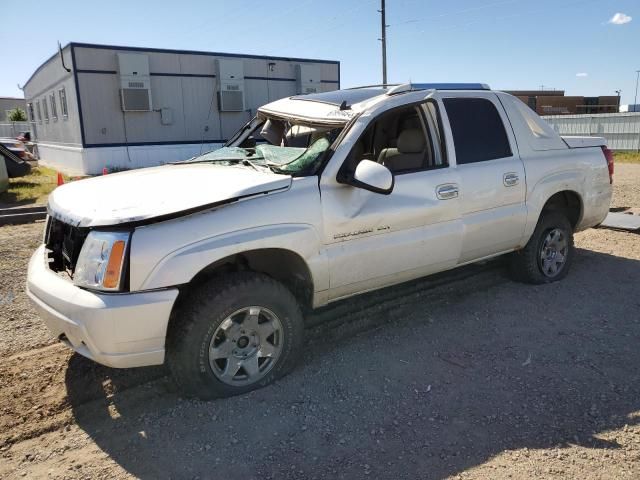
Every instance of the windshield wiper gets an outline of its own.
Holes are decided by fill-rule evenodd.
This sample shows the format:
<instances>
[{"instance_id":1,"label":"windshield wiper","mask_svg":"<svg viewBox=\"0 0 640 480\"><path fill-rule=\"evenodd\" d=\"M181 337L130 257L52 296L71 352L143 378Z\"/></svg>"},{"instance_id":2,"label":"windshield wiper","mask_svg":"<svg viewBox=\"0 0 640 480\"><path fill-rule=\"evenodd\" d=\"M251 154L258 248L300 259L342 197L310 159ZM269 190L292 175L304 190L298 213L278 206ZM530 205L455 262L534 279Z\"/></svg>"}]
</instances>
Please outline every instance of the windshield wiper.
<instances>
[{"instance_id":1,"label":"windshield wiper","mask_svg":"<svg viewBox=\"0 0 640 480\"><path fill-rule=\"evenodd\" d=\"M249 166L253 168L254 170L259 171L260 171L257 164L247 159L246 159L239 161L245 166ZM264 165L259 165L264 168L269 168L268 166Z\"/></svg>"},{"instance_id":2,"label":"windshield wiper","mask_svg":"<svg viewBox=\"0 0 640 480\"><path fill-rule=\"evenodd\" d=\"M204 159L196 160L194 156L194 159L184 160L186 161L171 162L171 164L175 164L196 163L206 163L227 162L241 162L242 160L243 159L233 158L224 158Z\"/></svg>"},{"instance_id":3,"label":"windshield wiper","mask_svg":"<svg viewBox=\"0 0 640 480\"><path fill-rule=\"evenodd\" d=\"M258 167L271 170L269 166L265 165L261 165L247 159L241 159L237 158L220 158L210 159L194 160L190 160L179 162L174 162L171 164L183 164L188 163L192 164L201 163L216 163L227 162L237 164L241 164L244 166L250 167L259 172L262 169Z\"/></svg>"}]
</instances>

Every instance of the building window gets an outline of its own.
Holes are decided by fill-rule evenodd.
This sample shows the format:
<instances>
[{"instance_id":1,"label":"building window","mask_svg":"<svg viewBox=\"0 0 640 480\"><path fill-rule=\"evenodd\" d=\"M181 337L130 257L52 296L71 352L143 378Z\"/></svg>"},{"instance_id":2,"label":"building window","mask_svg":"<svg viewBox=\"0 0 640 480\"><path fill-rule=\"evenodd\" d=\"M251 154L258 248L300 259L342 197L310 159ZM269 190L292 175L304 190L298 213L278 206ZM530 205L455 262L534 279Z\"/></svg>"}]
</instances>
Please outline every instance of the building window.
<instances>
[{"instance_id":1,"label":"building window","mask_svg":"<svg viewBox=\"0 0 640 480\"><path fill-rule=\"evenodd\" d=\"M29 121L33 122L35 121L34 112L33 103L29 102L27 105Z\"/></svg>"},{"instance_id":2,"label":"building window","mask_svg":"<svg viewBox=\"0 0 640 480\"><path fill-rule=\"evenodd\" d=\"M53 120L57 120L58 119L57 110L57 106L55 97L55 93L51 93L50 96L51 112L51 116Z\"/></svg>"},{"instance_id":3,"label":"building window","mask_svg":"<svg viewBox=\"0 0 640 480\"><path fill-rule=\"evenodd\" d=\"M481 98L460 98L444 98L444 103L452 131L458 165L492 160L512 156L510 145L503 122L495 106L491 101Z\"/></svg>"},{"instance_id":4,"label":"building window","mask_svg":"<svg viewBox=\"0 0 640 480\"><path fill-rule=\"evenodd\" d=\"M49 114L48 105L46 97L42 99L42 101L44 117L45 122L49 123Z\"/></svg>"},{"instance_id":5,"label":"building window","mask_svg":"<svg viewBox=\"0 0 640 480\"><path fill-rule=\"evenodd\" d=\"M42 123L42 114L41 110L40 101L37 101L36 104L37 119L39 123Z\"/></svg>"},{"instance_id":6,"label":"building window","mask_svg":"<svg viewBox=\"0 0 640 480\"><path fill-rule=\"evenodd\" d=\"M61 113L64 118L68 118L68 109L67 104L66 91L64 87L60 89L59 90L59 96L61 109Z\"/></svg>"}]
</instances>

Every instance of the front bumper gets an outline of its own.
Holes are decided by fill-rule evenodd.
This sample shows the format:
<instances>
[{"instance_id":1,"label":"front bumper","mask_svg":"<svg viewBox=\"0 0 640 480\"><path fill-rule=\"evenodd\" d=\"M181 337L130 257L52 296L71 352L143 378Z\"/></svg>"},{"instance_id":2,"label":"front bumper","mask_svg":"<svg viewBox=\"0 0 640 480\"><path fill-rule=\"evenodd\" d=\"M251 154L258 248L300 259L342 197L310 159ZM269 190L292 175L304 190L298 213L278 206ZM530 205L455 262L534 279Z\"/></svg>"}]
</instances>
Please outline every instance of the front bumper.
<instances>
[{"instance_id":1,"label":"front bumper","mask_svg":"<svg viewBox=\"0 0 640 480\"><path fill-rule=\"evenodd\" d=\"M75 286L71 281L61 277L49 269L45 262L45 249L42 245L33 255L29 264L27 282L27 293L35 305L41 317L53 335L84 356L104 365L117 368L126 368L162 364L164 360L166 333L170 314L178 292L176 288L136 293L108 294L93 293Z\"/></svg>"}]
</instances>

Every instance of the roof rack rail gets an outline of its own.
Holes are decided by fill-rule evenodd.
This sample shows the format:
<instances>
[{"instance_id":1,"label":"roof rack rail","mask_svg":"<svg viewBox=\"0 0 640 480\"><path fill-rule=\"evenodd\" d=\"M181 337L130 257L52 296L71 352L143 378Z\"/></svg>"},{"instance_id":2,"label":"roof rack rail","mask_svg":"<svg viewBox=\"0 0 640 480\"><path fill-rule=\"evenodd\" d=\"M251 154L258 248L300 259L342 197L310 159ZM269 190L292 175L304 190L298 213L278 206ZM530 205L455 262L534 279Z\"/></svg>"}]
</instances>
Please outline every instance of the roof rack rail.
<instances>
[{"instance_id":1,"label":"roof rack rail","mask_svg":"<svg viewBox=\"0 0 640 480\"><path fill-rule=\"evenodd\" d=\"M405 84L398 85L389 90L386 94L391 95L412 91L436 89L437 90L491 90L489 85L481 83L407 83Z\"/></svg>"},{"instance_id":2,"label":"roof rack rail","mask_svg":"<svg viewBox=\"0 0 640 480\"><path fill-rule=\"evenodd\" d=\"M375 84L359 86L346 88L343 90L353 90L370 88L381 87L383 88L388 87L396 87L400 85L400 84L395 83L391 84L387 83L388 84Z\"/></svg>"}]
</instances>

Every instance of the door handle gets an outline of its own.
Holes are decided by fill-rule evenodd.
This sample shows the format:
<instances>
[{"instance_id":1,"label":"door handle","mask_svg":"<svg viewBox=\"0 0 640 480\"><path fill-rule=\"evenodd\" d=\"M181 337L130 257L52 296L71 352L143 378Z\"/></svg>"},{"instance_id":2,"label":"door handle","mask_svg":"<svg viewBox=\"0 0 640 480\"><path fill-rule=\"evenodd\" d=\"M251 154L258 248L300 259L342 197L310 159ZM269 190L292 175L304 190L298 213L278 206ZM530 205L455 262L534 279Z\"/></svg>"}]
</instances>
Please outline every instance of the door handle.
<instances>
[{"instance_id":1,"label":"door handle","mask_svg":"<svg viewBox=\"0 0 640 480\"><path fill-rule=\"evenodd\" d=\"M456 184L446 184L445 185L441 185L436 188L436 192L437 198L441 200L445 200L452 199L458 197L459 193L459 190Z\"/></svg>"},{"instance_id":2,"label":"door handle","mask_svg":"<svg viewBox=\"0 0 640 480\"><path fill-rule=\"evenodd\" d=\"M512 172L508 173L503 174L503 184L507 187L516 186L519 182L519 178L517 174Z\"/></svg>"}]
</instances>

